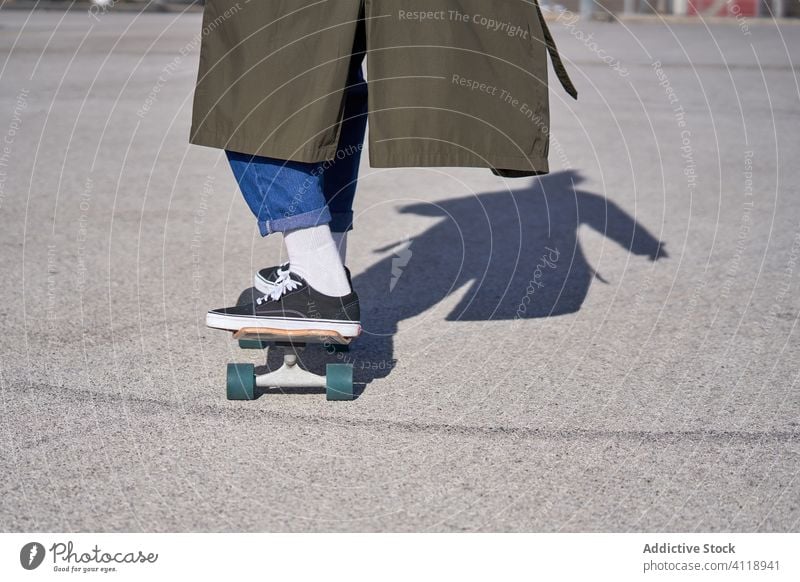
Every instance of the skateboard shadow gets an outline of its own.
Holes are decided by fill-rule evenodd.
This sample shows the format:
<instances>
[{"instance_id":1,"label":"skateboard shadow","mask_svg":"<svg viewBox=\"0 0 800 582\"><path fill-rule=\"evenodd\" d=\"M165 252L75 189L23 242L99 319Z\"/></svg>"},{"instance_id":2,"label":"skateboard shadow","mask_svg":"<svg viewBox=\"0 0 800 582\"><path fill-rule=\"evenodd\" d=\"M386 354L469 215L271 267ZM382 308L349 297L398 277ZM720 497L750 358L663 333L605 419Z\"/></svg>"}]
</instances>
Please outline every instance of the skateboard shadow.
<instances>
[{"instance_id":1,"label":"skateboard shadow","mask_svg":"<svg viewBox=\"0 0 800 582\"><path fill-rule=\"evenodd\" d=\"M363 333L344 360L354 363L354 379L366 383L389 374L396 364L393 340L400 322L423 314L435 320L456 321L484 321L543 318L575 313L581 308L593 279L608 283L589 264L578 240L578 229L583 225L591 227L633 254L653 261L667 257L665 245L615 203L602 196L577 188L584 180L579 172L570 170L543 176L523 189L489 192L430 203L416 203L400 208L401 213L440 218L438 222L423 232L386 247L375 249L383 258L352 279L361 299ZM458 298L455 306L442 313L440 304L454 294Z\"/></svg>"},{"instance_id":2,"label":"skateboard shadow","mask_svg":"<svg viewBox=\"0 0 800 582\"><path fill-rule=\"evenodd\" d=\"M254 399L258 399L263 395L274 395L278 394L291 395L303 395L318 394L324 396L327 391L323 388L303 388L297 387L295 388L256 388L254 392ZM353 400L359 398L366 388L365 382L354 382L353 387ZM265 366L256 368L256 374L261 374L266 373L275 367L269 367ZM320 374L324 374L324 369L315 371L311 365L311 371ZM305 361L304 366L308 365ZM279 367L281 364L275 364Z\"/></svg>"}]
</instances>

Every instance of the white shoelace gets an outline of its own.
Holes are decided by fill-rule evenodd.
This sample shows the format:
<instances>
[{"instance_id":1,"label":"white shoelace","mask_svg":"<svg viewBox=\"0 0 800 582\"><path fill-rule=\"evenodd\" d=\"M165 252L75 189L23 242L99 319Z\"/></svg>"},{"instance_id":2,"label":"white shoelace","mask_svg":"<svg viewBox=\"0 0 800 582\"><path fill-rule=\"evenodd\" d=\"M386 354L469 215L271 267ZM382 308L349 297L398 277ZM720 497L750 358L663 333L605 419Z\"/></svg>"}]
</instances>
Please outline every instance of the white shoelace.
<instances>
[{"instance_id":1,"label":"white shoelace","mask_svg":"<svg viewBox=\"0 0 800 582\"><path fill-rule=\"evenodd\" d=\"M289 263L285 263L279 266L277 271L278 275L276 279L276 283L278 283L289 276L290 268Z\"/></svg>"},{"instance_id":2,"label":"white shoelace","mask_svg":"<svg viewBox=\"0 0 800 582\"><path fill-rule=\"evenodd\" d=\"M300 282L293 279L289 276L289 272L288 270L284 272L279 271L280 274L271 292L256 299L256 304L260 306L264 301L277 300L288 291L292 291L300 286Z\"/></svg>"}]
</instances>

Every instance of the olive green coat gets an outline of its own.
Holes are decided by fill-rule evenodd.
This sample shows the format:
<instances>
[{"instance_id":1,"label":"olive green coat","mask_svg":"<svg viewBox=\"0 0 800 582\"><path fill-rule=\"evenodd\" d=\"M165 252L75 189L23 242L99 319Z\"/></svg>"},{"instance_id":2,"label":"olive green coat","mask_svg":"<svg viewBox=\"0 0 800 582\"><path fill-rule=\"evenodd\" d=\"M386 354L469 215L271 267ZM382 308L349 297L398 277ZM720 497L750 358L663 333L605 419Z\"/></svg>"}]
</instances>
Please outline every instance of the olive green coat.
<instances>
[{"instance_id":1,"label":"olive green coat","mask_svg":"<svg viewBox=\"0 0 800 582\"><path fill-rule=\"evenodd\" d=\"M369 154L372 167L447 166L488 167L508 176L547 173L549 127L547 56L549 51L562 86L576 99L577 94L562 64L537 3L520 0L207 0L204 13L199 71L194 98L191 143L281 159L314 163L334 158L337 147L349 61L360 14L365 18L369 99Z\"/></svg>"}]
</instances>

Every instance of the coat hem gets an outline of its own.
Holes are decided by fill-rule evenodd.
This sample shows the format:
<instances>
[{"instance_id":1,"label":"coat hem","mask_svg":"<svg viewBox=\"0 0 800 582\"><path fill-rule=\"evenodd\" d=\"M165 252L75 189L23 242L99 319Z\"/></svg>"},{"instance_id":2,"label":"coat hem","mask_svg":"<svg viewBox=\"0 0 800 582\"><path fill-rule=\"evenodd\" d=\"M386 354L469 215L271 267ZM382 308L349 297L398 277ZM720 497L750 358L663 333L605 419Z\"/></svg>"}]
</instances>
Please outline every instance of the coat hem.
<instances>
[{"instance_id":1,"label":"coat hem","mask_svg":"<svg viewBox=\"0 0 800 582\"><path fill-rule=\"evenodd\" d=\"M511 177L517 174L521 177L539 175L550 173L547 157L508 156L500 156L490 155L483 159L472 153L442 152L431 151L424 148L419 148L414 151L402 150L371 144L369 151L370 166L376 168L425 167L464 167L487 168L493 170L496 174Z\"/></svg>"},{"instance_id":2,"label":"coat hem","mask_svg":"<svg viewBox=\"0 0 800 582\"><path fill-rule=\"evenodd\" d=\"M242 154L259 156L282 160L287 160L305 163L316 163L328 161L335 158L337 151L337 145L321 147L310 147L292 150L276 147L275 142L266 142L260 147L252 148L252 140L244 139L223 139L215 136L202 133L193 133L190 136L189 143L195 145L237 152ZM220 132L220 135L231 135L226 132Z\"/></svg>"},{"instance_id":3,"label":"coat hem","mask_svg":"<svg viewBox=\"0 0 800 582\"><path fill-rule=\"evenodd\" d=\"M433 151L423 148L417 148L413 151L389 147L383 145L369 144L369 165L374 168L435 167L469 167L490 169L497 175L504 177L524 177L542 175L550 172L547 157L507 156L488 156L484 159L465 150L461 153L452 151L446 152ZM252 142L246 139L233 139L225 140L202 133L192 133L188 142L194 145L209 147L276 159L307 163L317 163L332 160L336 156L337 146L306 148L291 150L275 147L274 143L268 142L256 149L251 147Z\"/></svg>"}]
</instances>

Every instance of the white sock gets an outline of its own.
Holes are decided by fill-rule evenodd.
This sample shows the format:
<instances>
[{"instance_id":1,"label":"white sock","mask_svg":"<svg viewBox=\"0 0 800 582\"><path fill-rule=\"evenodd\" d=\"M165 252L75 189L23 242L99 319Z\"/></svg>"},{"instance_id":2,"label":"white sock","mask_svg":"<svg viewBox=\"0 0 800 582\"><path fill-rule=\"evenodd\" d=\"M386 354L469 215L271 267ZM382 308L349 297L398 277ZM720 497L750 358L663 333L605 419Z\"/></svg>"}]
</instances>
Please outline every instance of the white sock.
<instances>
[{"instance_id":1,"label":"white sock","mask_svg":"<svg viewBox=\"0 0 800 582\"><path fill-rule=\"evenodd\" d=\"M343 265L346 265L347 237L348 232L331 232L334 243L337 248L340 259Z\"/></svg>"},{"instance_id":2,"label":"white sock","mask_svg":"<svg viewBox=\"0 0 800 582\"><path fill-rule=\"evenodd\" d=\"M290 271L304 278L312 288L323 294L335 297L339 297L349 294L351 290L338 252L328 224L313 227L293 230L285 232L283 236L290 264Z\"/></svg>"}]
</instances>

